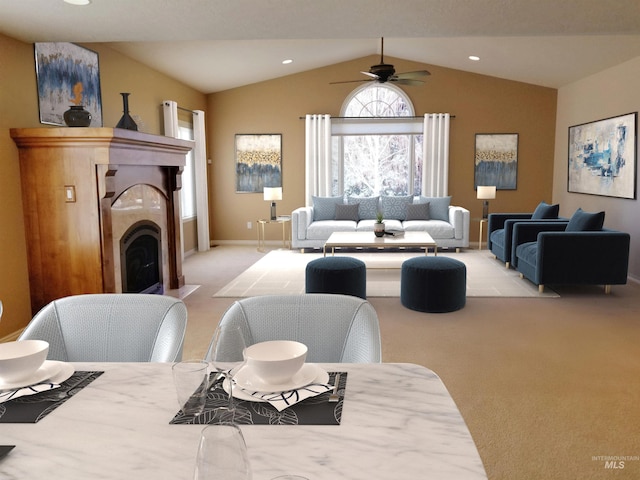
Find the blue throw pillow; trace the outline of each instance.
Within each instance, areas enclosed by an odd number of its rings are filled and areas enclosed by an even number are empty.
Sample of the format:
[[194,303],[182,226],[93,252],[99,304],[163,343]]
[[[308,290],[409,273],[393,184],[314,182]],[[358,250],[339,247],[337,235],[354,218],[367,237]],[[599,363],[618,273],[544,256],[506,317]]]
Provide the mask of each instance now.
[[313,196],[312,198],[314,210],[314,221],[327,220],[333,220],[335,216],[335,208],[336,204],[343,204],[343,196],[335,197],[319,197]]
[[406,212],[405,221],[416,220],[429,220],[429,203],[422,203],[420,204],[406,204]]
[[569,220],[569,221],[565,231],[598,231],[602,230],[605,215],[604,211],[593,213],[585,212],[579,207]]
[[359,204],[348,205],[346,204],[335,204],[335,220],[351,220],[357,222],[359,221]]
[[372,197],[354,197],[348,196],[348,204],[360,204],[359,213],[359,219],[376,219],[377,213],[378,213],[379,197],[378,196]]
[[431,219],[443,220],[444,221],[449,222],[449,209],[451,198],[451,196],[441,197],[428,197],[420,196],[416,203],[429,203],[429,215]]
[[559,212],[559,204],[550,205],[543,201],[536,207],[533,213],[531,219],[557,219]]
[[385,219],[393,219],[402,221],[405,220],[406,212],[406,205],[413,202],[413,196],[383,196],[381,199],[381,209]]

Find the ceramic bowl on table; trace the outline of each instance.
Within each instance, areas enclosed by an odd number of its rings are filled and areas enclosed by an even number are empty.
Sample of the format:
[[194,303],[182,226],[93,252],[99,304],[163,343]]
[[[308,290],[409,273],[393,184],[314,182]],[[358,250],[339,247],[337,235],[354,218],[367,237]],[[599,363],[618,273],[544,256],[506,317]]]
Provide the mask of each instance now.
[[46,359],[49,348],[49,343],[41,340],[23,340],[11,342],[0,343],[0,381],[7,383],[17,382],[29,378],[42,366]]
[[267,341],[254,344],[243,350],[247,368],[264,382],[268,384],[283,384],[289,381],[303,366],[305,362],[308,350],[306,345],[295,341]]

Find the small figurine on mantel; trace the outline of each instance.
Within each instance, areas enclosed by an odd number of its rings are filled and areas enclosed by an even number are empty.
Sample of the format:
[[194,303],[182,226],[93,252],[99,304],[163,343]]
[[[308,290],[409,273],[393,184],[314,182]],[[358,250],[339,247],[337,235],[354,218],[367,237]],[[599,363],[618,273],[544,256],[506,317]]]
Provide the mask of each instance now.
[[138,131],[137,125],[129,113],[128,99],[129,93],[121,93],[123,100],[123,115],[122,117],[116,126],[116,128],[119,128]]

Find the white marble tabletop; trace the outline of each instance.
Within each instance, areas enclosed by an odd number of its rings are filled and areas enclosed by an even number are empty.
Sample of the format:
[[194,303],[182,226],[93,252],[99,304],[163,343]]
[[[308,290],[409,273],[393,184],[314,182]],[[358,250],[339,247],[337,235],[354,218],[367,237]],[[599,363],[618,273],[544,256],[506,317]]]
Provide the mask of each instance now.
[[[347,479],[351,480],[436,478],[442,480],[486,479],[486,473],[470,433],[454,402],[439,377],[429,369],[413,364],[325,364],[324,368],[330,371],[347,371],[348,375],[341,426],[297,426],[250,425],[241,427],[246,439],[254,480],[267,480],[286,473],[302,475],[312,480]],[[192,479],[201,425],[169,425],[178,408],[172,380],[170,364],[150,363],[76,363],[76,370],[101,370],[105,373],[38,423],[32,424],[0,424],[0,444],[15,444],[16,448],[0,462],[0,476],[3,480],[46,479],[106,479],[167,480]]]

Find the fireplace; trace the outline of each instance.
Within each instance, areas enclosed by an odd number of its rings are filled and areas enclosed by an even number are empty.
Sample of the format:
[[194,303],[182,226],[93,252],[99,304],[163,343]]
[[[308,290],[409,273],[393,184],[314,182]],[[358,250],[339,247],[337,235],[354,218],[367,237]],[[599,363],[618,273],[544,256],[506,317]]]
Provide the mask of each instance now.
[[140,293],[163,294],[162,255],[161,231],[159,226],[149,221],[141,221],[132,226],[120,240],[122,293]]
[[33,314],[51,301],[64,296],[87,293],[150,292],[159,293],[183,287],[180,228],[180,188],[186,153],[193,148],[193,142],[118,128],[35,128],[31,129],[11,129],[11,135],[19,148],[32,307]]

